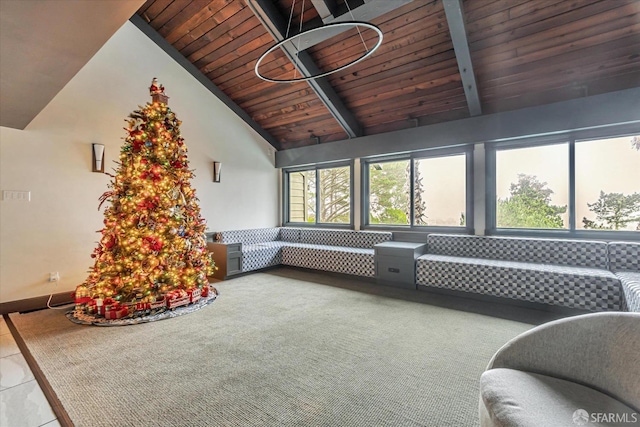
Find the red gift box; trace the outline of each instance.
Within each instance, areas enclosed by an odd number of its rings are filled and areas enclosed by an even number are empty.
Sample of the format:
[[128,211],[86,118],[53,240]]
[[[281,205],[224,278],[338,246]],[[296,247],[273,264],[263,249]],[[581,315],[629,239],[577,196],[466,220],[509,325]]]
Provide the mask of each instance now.
[[105,318],[109,320],[119,319],[128,315],[128,309],[126,306],[122,306],[118,303],[116,303],[106,307],[105,314]]
[[188,305],[190,301],[190,297],[188,293],[183,290],[175,290],[168,293],[166,297],[167,307],[169,309],[173,309],[184,305]]

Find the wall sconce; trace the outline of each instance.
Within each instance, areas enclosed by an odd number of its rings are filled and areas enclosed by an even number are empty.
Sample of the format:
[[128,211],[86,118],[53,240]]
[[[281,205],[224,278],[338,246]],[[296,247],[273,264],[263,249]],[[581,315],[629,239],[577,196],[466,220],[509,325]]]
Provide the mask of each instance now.
[[213,164],[213,182],[217,183],[221,182],[220,178],[221,174],[221,166],[222,168],[221,162],[214,161]]
[[92,171],[97,172],[104,173],[104,153],[105,147],[101,144],[97,144],[93,143],[92,146]]

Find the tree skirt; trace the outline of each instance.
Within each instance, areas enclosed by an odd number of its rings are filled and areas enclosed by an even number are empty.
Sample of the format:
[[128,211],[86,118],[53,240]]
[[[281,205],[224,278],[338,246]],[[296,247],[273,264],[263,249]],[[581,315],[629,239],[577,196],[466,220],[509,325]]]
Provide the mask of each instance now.
[[151,322],[180,316],[192,313],[210,304],[217,299],[218,293],[212,286],[208,295],[209,296],[200,298],[198,301],[189,305],[179,307],[172,310],[166,309],[156,313],[135,317],[125,317],[118,319],[107,319],[101,316],[86,313],[82,310],[72,310],[66,313],[66,317],[71,321],[75,323],[85,325],[108,326],[123,326]]

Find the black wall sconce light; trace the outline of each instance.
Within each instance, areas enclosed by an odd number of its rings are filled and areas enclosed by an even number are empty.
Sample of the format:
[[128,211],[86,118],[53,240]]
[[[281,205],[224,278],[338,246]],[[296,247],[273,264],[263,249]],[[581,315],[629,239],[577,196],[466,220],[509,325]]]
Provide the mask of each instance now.
[[105,145],[93,143],[92,146],[92,171],[97,172],[104,173],[104,157]]
[[221,162],[214,161],[213,164],[213,182],[219,183],[221,178],[221,166],[222,168]]

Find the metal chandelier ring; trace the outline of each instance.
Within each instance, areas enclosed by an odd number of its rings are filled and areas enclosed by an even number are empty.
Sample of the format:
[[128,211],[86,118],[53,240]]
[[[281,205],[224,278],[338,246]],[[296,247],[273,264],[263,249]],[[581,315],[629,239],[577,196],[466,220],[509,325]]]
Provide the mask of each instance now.
[[[275,83],[291,83],[311,80],[329,75],[347,68],[365,59],[375,52],[381,44],[383,40],[383,32],[376,26],[367,22],[353,21],[343,22],[328,24],[302,32],[293,36],[284,39],[273,46],[263,53],[256,63],[254,71],[256,75],[263,80]],[[350,62],[332,70],[311,76],[291,79],[273,79],[262,75],[259,71],[259,67],[265,57],[283,45],[301,36],[332,27],[339,27],[341,26],[348,26],[356,28],[360,26],[374,30],[378,36],[378,40],[375,46],[360,57]]]

